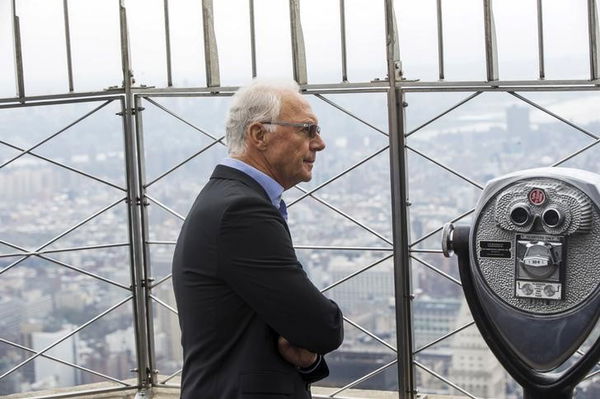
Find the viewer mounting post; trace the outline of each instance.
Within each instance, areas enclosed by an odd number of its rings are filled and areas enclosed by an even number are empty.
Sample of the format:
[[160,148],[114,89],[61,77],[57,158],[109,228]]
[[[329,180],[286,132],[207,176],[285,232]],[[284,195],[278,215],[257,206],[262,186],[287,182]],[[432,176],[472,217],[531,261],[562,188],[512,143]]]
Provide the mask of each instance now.
[[402,79],[402,65],[400,59],[398,40],[393,4],[393,0],[385,0],[388,79],[389,83],[388,98],[391,190],[392,206],[392,217],[394,252],[394,271],[397,345],[399,398],[404,399],[413,399],[416,394],[416,389],[413,362],[412,302],[411,272],[409,242],[408,217],[408,207],[407,166],[405,142],[405,109],[404,93],[397,85]]

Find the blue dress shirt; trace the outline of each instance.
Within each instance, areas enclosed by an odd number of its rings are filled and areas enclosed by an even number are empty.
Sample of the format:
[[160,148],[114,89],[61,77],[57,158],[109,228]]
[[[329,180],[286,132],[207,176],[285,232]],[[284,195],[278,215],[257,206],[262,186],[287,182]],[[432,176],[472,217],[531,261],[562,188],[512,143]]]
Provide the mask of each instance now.
[[221,165],[227,166],[238,170],[250,176],[261,185],[267,194],[273,205],[277,208],[287,222],[287,207],[282,199],[282,195],[284,188],[270,176],[240,160],[228,157],[221,161]]

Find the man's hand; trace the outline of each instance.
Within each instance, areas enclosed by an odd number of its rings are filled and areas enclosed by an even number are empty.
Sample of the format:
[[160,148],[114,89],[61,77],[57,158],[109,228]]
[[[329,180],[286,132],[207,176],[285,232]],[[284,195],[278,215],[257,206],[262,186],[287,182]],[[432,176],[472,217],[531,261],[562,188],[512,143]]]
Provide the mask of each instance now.
[[303,348],[297,347],[288,342],[285,338],[280,336],[278,340],[278,348],[279,352],[284,359],[297,367],[304,368],[311,366],[318,358],[317,354],[309,351]]

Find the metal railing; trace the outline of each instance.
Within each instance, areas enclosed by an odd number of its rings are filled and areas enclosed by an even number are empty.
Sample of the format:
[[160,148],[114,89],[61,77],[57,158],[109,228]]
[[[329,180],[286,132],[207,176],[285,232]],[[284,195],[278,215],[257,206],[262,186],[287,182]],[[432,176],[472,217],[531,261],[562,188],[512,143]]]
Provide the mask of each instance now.
[[[58,266],[89,277],[98,281],[118,288],[126,292],[127,296],[90,319],[41,350],[36,350],[0,337],[0,340],[5,344],[33,354],[1,374],[0,381],[39,357],[50,359],[81,371],[89,373],[115,383],[128,389],[132,388],[131,384],[92,369],[60,359],[47,353],[52,349],[103,317],[119,308],[134,299],[133,290],[130,286],[52,257],[51,255],[78,251],[125,247],[129,247],[131,242],[121,242],[73,247],[63,247],[52,249],[46,249],[71,233],[79,231],[78,229],[121,204],[131,203],[127,195],[130,190],[102,178],[70,166],[63,162],[52,159],[34,152],[37,148],[59,136],[77,124],[84,120],[115,100],[121,100],[121,97],[102,97],[104,98],[75,100],[78,102],[103,102],[98,106],[81,116],[61,129],[26,149],[13,144],[5,140],[0,140],[2,145],[19,151],[19,154],[12,157],[1,164],[0,169],[7,167],[25,155],[29,155],[43,161],[75,174],[82,176],[89,180],[95,181],[120,193],[118,199],[92,213],[36,248],[31,250],[7,241],[0,239],[0,243],[19,252],[1,254],[0,258],[19,258],[0,270],[0,277],[31,257],[42,259]],[[14,105],[2,105],[5,108],[67,104],[73,103],[73,100],[55,100],[39,102],[35,104],[25,103]]]

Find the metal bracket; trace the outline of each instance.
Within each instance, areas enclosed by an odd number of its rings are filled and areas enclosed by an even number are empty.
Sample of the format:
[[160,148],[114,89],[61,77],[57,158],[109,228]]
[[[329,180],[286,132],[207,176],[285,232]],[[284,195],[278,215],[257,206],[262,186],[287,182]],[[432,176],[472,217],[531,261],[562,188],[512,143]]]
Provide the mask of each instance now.
[[138,391],[135,396],[134,399],[147,399],[152,398],[152,391],[147,389],[142,389]]
[[[129,88],[133,90],[140,89],[151,89],[156,88],[156,86],[150,85],[141,84],[138,86],[132,86]],[[111,91],[118,90],[122,89],[122,87],[117,85],[113,85],[103,89],[101,90],[106,91]]]
[[396,61],[395,60],[394,65],[395,80],[398,81],[399,81],[403,79],[402,76],[403,76],[402,65],[401,61]]
[[145,287],[150,288],[152,284],[155,280],[155,278],[151,277],[148,278],[140,280],[140,283],[141,287]]
[[[125,113],[134,116],[132,115],[137,115],[137,113],[142,111],[146,109],[143,107],[136,107],[129,109],[125,110]],[[114,114],[122,117],[124,114],[124,112],[118,112]],[[136,201],[137,204],[140,204],[141,202],[139,198],[137,198]]]

